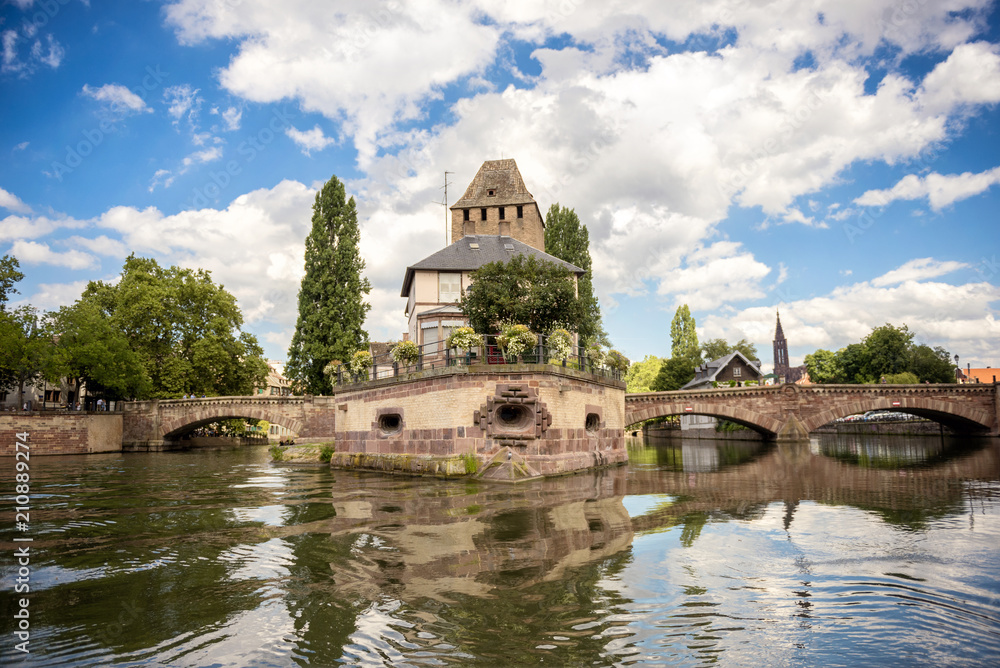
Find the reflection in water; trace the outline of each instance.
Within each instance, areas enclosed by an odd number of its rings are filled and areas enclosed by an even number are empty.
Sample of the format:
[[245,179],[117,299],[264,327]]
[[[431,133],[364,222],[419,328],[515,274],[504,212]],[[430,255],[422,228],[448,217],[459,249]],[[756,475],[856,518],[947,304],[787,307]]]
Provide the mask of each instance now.
[[[1000,655],[1000,448],[995,441],[826,435],[811,443],[632,441],[630,466],[513,486],[273,467],[262,450],[45,459],[33,464],[32,665],[108,665],[263,666],[359,664],[554,665],[772,664],[983,663]],[[13,554],[13,528],[0,525],[4,554]],[[0,574],[10,583],[15,567],[5,559]],[[3,646],[0,662],[16,658],[10,645]],[[6,614],[0,631],[10,638],[11,616]],[[11,466],[0,477],[9,489]]]

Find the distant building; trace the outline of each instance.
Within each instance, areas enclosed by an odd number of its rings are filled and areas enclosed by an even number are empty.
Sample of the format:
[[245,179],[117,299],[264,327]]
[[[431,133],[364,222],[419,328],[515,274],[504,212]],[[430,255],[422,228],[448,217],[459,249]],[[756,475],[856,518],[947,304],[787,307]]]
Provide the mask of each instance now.
[[777,383],[798,383],[806,374],[807,367],[804,365],[793,367],[789,366],[788,346],[785,338],[780,320],[780,312],[777,317],[775,336],[773,344],[774,373],[777,377]]
[[544,252],[544,223],[537,205],[525,186],[514,159],[485,161],[462,198],[452,206],[452,244],[407,268],[400,295],[407,299],[405,314],[408,319],[408,338],[423,347],[423,355],[433,355],[436,350],[443,351],[443,345],[454,328],[468,325],[468,321],[457,304],[471,284],[470,273],[486,264],[497,261],[505,262],[517,255],[527,255],[568,268],[578,278],[584,274],[584,270]]
[[[731,381],[741,385],[751,380],[759,384],[764,383],[760,360],[750,360],[738,350],[728,355],[705,363],[696,369],[695,377],[680,389],[689,390],[712,388],[714,384],[727,384]],[[680,416],[681,431],[696,429],[714,429],[717,421],[714,417],[699,415],[685,415]]]
[[263,387],[256,387],[254,393],[256,395],[281,396],[287,396],[292,394],[290,381],[283,374],[284,366],[284,362],[273,360],[267,360],[268,370],[268,374]]
[[994,368],[988,366],[984,368],[968,368],[964,371],[958,369],[958,382],[963,383],[986,383],[991,384],[997,381],[998,376],[1000,376],[1000,369]]

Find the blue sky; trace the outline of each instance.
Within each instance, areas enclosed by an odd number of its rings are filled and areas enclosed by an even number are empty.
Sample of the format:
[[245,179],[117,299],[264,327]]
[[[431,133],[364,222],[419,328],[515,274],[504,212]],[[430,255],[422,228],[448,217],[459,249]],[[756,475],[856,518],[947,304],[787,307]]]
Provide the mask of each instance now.
[[452,203],[487,159],[513,157],[543,211],[555,202],[574,208],[590,231],[595,283],[612,343],[633,359],[670,353],[669,324],[677,305],[689,303],[702,338],[748,338],[769,367],[776,309],[780,309],[793,363],[818,348],[839,349],[882,323],[907,324],[920,342],[942,346],[974,366],[999,366],[1000,18],[997,3],[984,0],[725,0],[685,1],[631,0],[342,2],[245,0],[191,1],[9,0],[0,6],[0,253],[16,255],[25,274],[18,300],[49,310],[76,300],[89,279],[114,280],[130,251],[169,264],[207,268],[238,300],[269,358],[284,359],[296,319],[296,298],[315,191],[331,174],[340,177],[357,200],[373,308],[365,325],[374,340],[398,339],[405,328],[400,288],[405,268],[444,245],[443,177],[450,170]]

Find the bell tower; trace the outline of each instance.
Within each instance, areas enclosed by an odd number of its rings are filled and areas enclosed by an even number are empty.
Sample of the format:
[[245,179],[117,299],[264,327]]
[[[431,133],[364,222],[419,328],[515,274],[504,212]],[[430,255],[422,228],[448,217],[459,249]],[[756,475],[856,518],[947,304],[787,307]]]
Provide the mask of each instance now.
[[775,336],[773,343],[774,374],[778,376],[783,382],[787,382],[789,374],[788,348],[780,320],[780,313],[776,312],[777,318]]

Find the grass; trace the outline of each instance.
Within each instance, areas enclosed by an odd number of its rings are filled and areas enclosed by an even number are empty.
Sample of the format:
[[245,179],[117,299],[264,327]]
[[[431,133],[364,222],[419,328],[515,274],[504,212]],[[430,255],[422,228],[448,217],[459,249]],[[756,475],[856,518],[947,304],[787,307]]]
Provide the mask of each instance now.
[[479,460],[477,456],[474,452],[468,452],[461,455],[461,457],[465,464],[465,470],[466,474],[473,475],[478,472],[479,464]]

